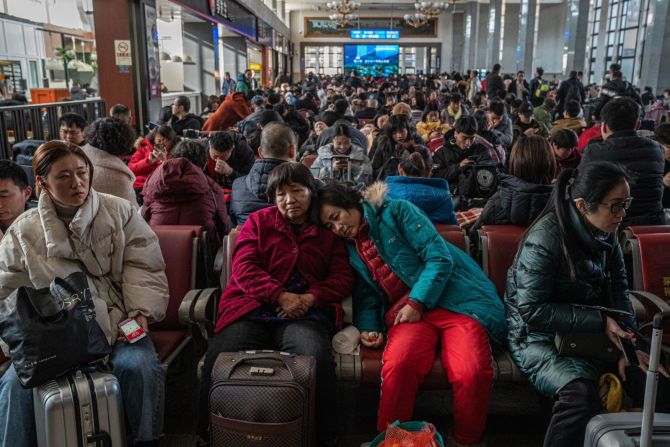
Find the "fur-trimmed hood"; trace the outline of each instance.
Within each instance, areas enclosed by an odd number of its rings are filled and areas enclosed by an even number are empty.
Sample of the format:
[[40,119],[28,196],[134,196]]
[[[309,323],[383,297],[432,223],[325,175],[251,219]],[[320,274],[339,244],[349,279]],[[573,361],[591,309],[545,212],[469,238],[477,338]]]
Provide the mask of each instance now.
[[388,192],[388,187],[385,182],[379,181],[374,183],[367,188],[363,192],[363,200],[367,202],[371,205],[375,207],[380,207],[385,200]]

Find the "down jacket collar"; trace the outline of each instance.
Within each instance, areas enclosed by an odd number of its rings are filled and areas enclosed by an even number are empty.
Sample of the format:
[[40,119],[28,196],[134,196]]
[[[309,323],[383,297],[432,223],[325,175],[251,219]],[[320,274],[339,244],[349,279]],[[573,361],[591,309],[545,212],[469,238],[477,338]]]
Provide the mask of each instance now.
[[570,223],[576,238],[579,246],[586,247],[588,251],[593,254],[597,254],[604,251],[611,252],[618,242],[617,236],[616,232],[609,235],[601,232],[593,232],[588,229],[580,216],[574,203],[570,200],[569,205],[569,215]]
[[[52,257],[57,257],[70,258],[74,257],[70,243],[68,231],[59,218],[53,201],[49,194],[44,193],[40,195],[37,209],[43,224],[47,250],[47,256]],[[69,230],[80,240],[87,245],[91,245],[91,235],[92,223],[94,218],[98,212],[99,206],[99,198],[98,193],[91,188],[88,196],[84,204],[80,207],[69,226]]]
[[367,188],[365,190],[363,193],[363,197],[364,201],[368,203],[375,208],[381,208],[388,192],[388,186],[383,182],[375,182]]

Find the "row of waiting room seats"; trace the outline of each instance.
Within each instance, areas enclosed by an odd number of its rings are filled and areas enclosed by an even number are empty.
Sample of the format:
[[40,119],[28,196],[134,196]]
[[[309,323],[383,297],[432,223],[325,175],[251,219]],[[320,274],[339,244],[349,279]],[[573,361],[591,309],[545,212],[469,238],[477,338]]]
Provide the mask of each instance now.
[[[195,344],[195,352],[204,352],[208,337],[212,335],[221,288],[204,288],[205,284],[199,283],[197,271],[204,268],[206,234],[199,226],[152,226],[158,238],[166,266],[170,297],[165,319],[150,326],[150,335],[163,366],[167,369],[191,342]],[[630,227],[623,232],[621,240],[632,274],[629,282],[634,292],[632,298],[638,320],[647,323],[657,311],[670,309],[670,246],[670,226],[656,227]],[[484,226],[480,232],[483,270],[496,287],[500,296],[504,293],[507,272],[513,261],[525,228],[513,226]],[[357,381],[371,385],[379,384],[382,350],[373,350],[361,346],[354,354],[335,354],[340,380]],[[496,381],[523,383],[524,379],[503,347],[496,347],[492,356]],[[231,272],[231,254],[239,231],[233,230],[223,241],[223,258],[220,263],[221,286],[225,287]],[[437,225],[436,229],[445,240],[469,253],[469,240],[458,226]],[[437,355],[434,366],[424,383],[425,388],[447,388],[448,383]],[[351,300],[343,305],[348,317],[344,320],[351,323]]]

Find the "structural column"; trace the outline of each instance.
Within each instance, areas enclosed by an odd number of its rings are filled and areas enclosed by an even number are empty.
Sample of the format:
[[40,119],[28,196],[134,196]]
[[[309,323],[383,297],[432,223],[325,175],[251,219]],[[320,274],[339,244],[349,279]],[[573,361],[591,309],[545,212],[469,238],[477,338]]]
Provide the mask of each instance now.
[[533,72],[533,60],[536,36],[535,29],[537,18],[537,0],[520,0],[520,12],[519,29],[517,45],[517,70],[523,70],[529,74]]
[[137,68],[136,64],[122,68],[116,65],[115,40],[131,40],[130,17],[132,3],[128,0],[94,0],[93,6],[98,70],[99,92],[100,97],[104,99],[109,107],[115,104],[123,104],[129,107],[133,114],[133,118],[138,126],[142,124],[136,120],[138,116],[134,92],[134,72]]
[[665,89],[670,88],[670,54],[670,34],[668,30],[670,26],[670,6],[668,0],[650,0],[646,33],[645,44],[643,50],[638,49],[638,51],[644,51],[640,74],[640,86],[651,86],[658,93]]
[[501,43],[502,5],[504,0],[491,0],[490,3],[488,30],[487,48],[489,49],[487,56],[486,68],[489,69],[495,64],[500,63]]
[[458,12],[452,16],[452,62],[451,67],[445,67],[445,71],[452,71],[463,72],[464,58],[463,60],[464,54],[463,49],[467,40],[464,38],[465,32],[465,18],[466,14]]

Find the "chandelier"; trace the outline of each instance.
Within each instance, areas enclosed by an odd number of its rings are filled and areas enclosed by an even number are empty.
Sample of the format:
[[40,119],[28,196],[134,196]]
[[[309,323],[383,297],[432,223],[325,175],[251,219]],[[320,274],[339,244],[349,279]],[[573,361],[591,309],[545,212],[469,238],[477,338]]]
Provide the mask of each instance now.
[[344,27],[350,24],[355,21],[360,17],[356,14],[348,14],[334,13],[329,15],[329,19],[336,22],[337,27]]
[[[446,11],[449,6],[447,2],[440,2],[420,1],[416,0],[415,5],[414,4],[416,12],[425,15],[429,19],[438,17],[441,12]],[[452,3],[455,3],[455,0],[452,0]]]
[[405,14],[403,18],[407,24],[415,28],[420,28],[428,23],[428,18],[426,15],[416,12],[412,14]]
[[336,13],[345,16],[350,14],[354,11],[360,8],[361,4],[357,2],[352,2],[348,0],[339,0],[326,3],[327,10],[332,13]]
[[326,3],[326,7],[331,14],[329,15],[329,19],[336,22],[338,27],[344,27],[351,24],[351,23],[360,17],[356,14],[351,13],[359,8],[360,8],[360,3],[347,0],[337,0]]

